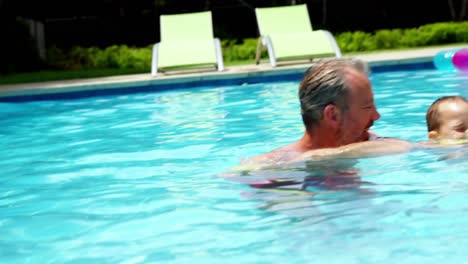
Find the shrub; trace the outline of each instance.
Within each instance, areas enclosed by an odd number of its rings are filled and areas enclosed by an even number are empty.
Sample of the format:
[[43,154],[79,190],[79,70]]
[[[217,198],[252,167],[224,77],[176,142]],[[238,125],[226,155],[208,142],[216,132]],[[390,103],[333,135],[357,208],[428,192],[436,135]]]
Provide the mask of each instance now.
[[436,45],[453,43],[468,42],[468,22],[444,22],[425,25],[418,28],[383,30],[378,30],[373,33],[367,33],[359,31],[353,32],[347,32],[336,34],[335,38],[343,52],[368,51],[379,49],[392,49],[408,47],[418,47],[432,45]]
[[388,49],[400,47],[404,47],[404,45],[400,41],[403,35],[403,34],[402,30],[396,29],[398,30],[380,30],[376,31],[374,36],[376,44],[376,48],[379,49]]
[[375,38],[374,39],[370,33],[359,31],[355,32],[347,32],[340,34],[336,36],[336,40],[338,44],[343,52],[367,51],[377,50],[377,44]]
[[69,69],[84,69],[88,68],[103,69],[111,68],[120,69],[125,69],[150,70],[151,58],[151,48],[150,46],[143,48],[135,48],[124,45],[115,45],[105,48],[107,49],[100,49],[96,47],[85,48],[79,47],[73,47],[68,51],[59,50],[55,47],[49,48],[47,58],[48,56],[49,65],[56,68]]
[[250,38],[242,40],[223,40],[222,42],[223,56],[224,60],[229,62],[236,61],[254,60],[255,58],[258,41],[258,39],[254,38]]

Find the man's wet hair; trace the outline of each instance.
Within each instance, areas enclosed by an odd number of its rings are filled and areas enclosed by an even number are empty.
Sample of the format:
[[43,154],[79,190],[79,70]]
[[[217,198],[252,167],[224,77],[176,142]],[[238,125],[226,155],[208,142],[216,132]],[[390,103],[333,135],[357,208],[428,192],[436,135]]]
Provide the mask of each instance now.
[[307,70],[303,77],[299,87],[299,98],[301,106],[301,113],[304,125],[309,132],[315,126],[319,124],[323,116],[323,109],[331,103],[344,110],[348,109],[346,103],[348,98],[349,84],[347,77],[350,71],[354,70],[362,73],[368,75],[370,71],[367,62],[354,58],[340,58],[338,59],[333,59],[321,60]]

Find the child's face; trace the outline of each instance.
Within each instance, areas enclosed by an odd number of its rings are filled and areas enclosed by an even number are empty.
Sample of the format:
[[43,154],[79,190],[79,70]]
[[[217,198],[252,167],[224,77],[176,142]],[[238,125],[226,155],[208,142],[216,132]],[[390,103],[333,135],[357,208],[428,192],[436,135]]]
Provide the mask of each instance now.
[[429,138],[434,139],[464,139],[468,138],[468,104],[463,102],[455,101],[443,103],[439,107],[440,115],[442,123],[438,131],[433,131],[429,132]]

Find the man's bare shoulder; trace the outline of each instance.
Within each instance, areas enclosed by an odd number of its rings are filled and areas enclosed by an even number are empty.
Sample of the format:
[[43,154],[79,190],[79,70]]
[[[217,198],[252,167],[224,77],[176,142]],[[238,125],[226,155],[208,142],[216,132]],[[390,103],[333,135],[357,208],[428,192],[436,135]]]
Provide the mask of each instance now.
[[287,162],[301,155],[301,152],[297,151],[294,144],[290,144],[273,150],[269,152],[250,157],[242,160],[240,165],[263,164],[270,164],[274,163]]

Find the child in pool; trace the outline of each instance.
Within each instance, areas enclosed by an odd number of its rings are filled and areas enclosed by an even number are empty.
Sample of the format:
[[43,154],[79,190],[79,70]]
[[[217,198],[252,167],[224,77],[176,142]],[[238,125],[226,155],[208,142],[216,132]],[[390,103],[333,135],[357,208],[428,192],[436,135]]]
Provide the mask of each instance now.
[[446,144],[453,144],[468,143],[468,100],[461,96],[446,96],[440,98],[433,102],[431,106],[428,109],[426,115],[426,119],[428,131],[428,138],[435,143]]

